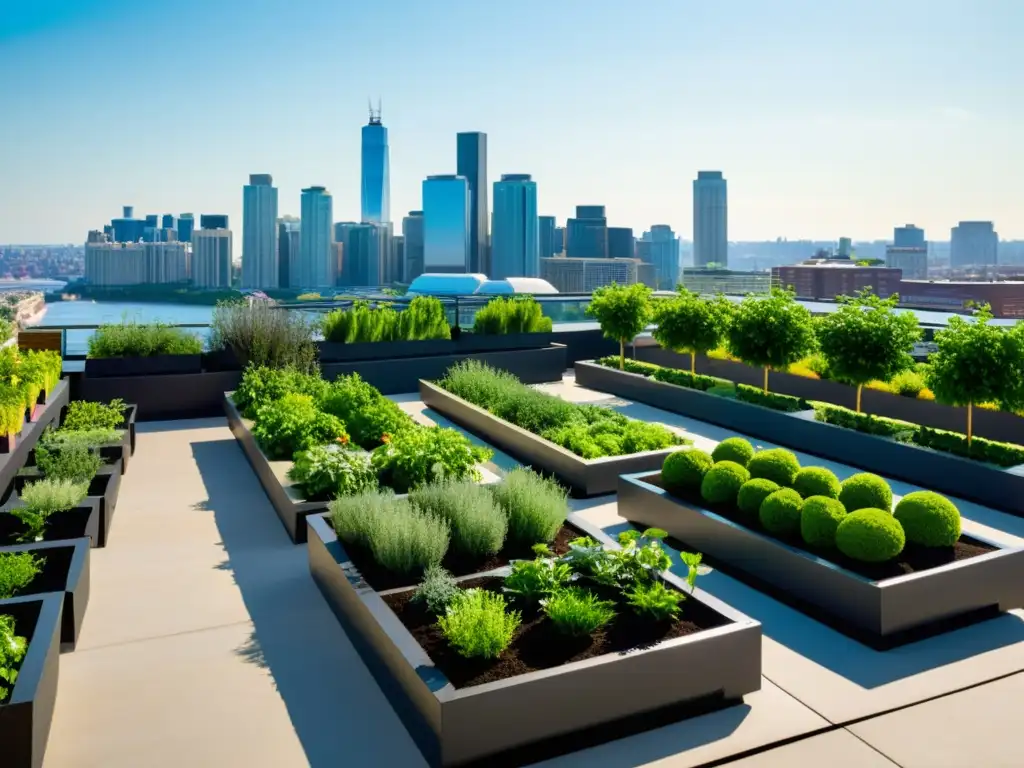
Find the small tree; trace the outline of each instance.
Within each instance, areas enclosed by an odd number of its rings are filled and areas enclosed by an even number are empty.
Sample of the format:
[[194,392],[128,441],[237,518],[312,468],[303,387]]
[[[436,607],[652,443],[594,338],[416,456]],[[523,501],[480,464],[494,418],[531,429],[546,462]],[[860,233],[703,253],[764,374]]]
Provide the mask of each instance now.
[[587,314],[597,319],[605,337],[618,340],[620,347],[620,369],[624,369],[625,345],[643,331],[651,317],[651,291],[646,285],[638,283],[626,286],[613,283],[594,290],[591,301],[586,310]]
[[750,365],[764,368],[763,388],[767,393],[769,372],[773,368],[785,368],[810,354],[816,348],[812,316],[809,310],[795,300],[793,292],[775,288],[768,297],[749,294],[734,311],[727,333],[728,348],[731,354]]
[[914,364],[910,353],[922,334],[916,316],[911,313],[896,313],[892,311],[898,303],[898,295],[883,300],[866,289],[855,297],[841,297],[838,310],[817,320],[817,336],[819,347],[833,378],[856,385],[856,411],[860,413],[863,386],[875,379],[886,381]]
[[678,289],[679,296],[659,303],[655,308],[655,319],[657,327],[652,334],[661,346],[677,352],[684,352],[690,355],[691,373],[695,373],[695,358],[697,354],[705,354],[721,345],[727,328],[733,305],[723,296],[718,296],[711,300],[704,299],[680,285]]

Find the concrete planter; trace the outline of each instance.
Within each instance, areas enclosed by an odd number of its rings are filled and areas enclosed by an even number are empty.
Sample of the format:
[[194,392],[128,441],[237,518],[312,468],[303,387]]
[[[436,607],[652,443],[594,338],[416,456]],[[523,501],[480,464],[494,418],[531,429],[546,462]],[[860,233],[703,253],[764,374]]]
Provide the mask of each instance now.
[[583,459],[570,451],[495,416],[485,410],[462,399],[427,381],[421,380],[419,384],[420,397],[426,405],[522,462],[544,472],[552,473],[580,495],[593,496],[615,492],[617,475],[660,469],[664,460],[675,448],[640,453],[623,456]]
[[670,494],[652,482],[660,480],[660,472],[621,477],[619,481],[618,511],[625,519],[644,527],[658,527],[727,568],[734,569],[779,590],[798,601],[818,609],[867,639],[886,644],[897,644],[905,632],[919,630],[937,622],[994,608],[1003,611],[1024,607],[1024,547],[1007,547],[979,536],[972,537],[999,549],[987,554],[895,578],[873,581]]
[[8,699],[0,705],[0,742],[4,768],[41,768],[50,730],[57,691],[59,672],[60,632],[64,601],[59,593],[37,597],[18,597],[0,601],[0,615],[11,615],[15,618],[17,632],[28,640],[28,648],[20,666],[17,680]]
[[[761,625],[697,589],[692,597],[733,622],[724,626],[624,653],[606,655],[486,684],[456,689],[434,664],[380,596],[361,579],[327,521],[321,516],[308,517],[310,570],[323,595],[431,766],[458,766],[572,733],[602,727],[633,716],[648,715],[695,701],[735,702],[760,688],[761,652]],[[610,546],[610,540],[596,528],[570,515],[569,522]],[[686,590],[676,577],[665,575],[667,583]]]
[[48,396],[47,401],[36,421],[25,424],[10,452],[0,454],[0,489],[6,489],[20,470],[28,461],[41,434],[52,423],[59,422],[62,412],[68,404],[69,386],[66,379],[62,379]]
[[790,414],[718,396],[585,362],[576,363],[576,382],[582,386],[629,399],[736,431],[751,436],[958,497],[974,501],[1014,515],[1024,516],[1024,473],[1018,467],[1010,470],[922,447],[839,427],[815,420],[813,411]]
[[463,332],[458,339],[444,339],[384,342],[344,343],[325,341],[317,342],[319,358],[322,363],[393,359],[447,355],[464,355],[488,352],[530,349],[541,349],[551,344],[553,332],[494,335],[480,335]]
[[201,354],[186,354],[184,355],[163,355],[128,357],[87,358],[85,362],[85,378],[140,376],[199,373],[202,368]]

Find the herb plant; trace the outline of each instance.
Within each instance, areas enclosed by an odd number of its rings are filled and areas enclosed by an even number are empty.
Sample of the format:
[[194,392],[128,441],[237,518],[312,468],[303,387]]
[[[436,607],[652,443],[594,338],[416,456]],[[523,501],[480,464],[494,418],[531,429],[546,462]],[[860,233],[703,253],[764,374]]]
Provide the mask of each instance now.
[[424,577],[412,596],[412,601],[424,603],[428,611],[436,615],[443,613],[447,607],[460,593],[456,580],[448,571],[439,566],[428,566],[424,573]]
[[348,441],[348,436],[341,421],[332,415],[321,412],[317,409],[311,396],[291,393],[284,395],[279,401],[263,405],[258,411],[255,425],[252,430],[253,436],[271,459],[291,459],[295,453],[333,440]]
[[45,478],[34,483],[27,484],[21,492],[20,497],[25,506],[12,509],[11,513],[20,519],[28,528],[23,537],[23,541],[30,542],[42,540],[48,518],[57,512],[73,509],[85,498],[88,490],[88,482],[77,483],[64,479]]
[[19,667],[27,651],[28,645],[27,639],[17,634],[14,617],[6,614],[0,614],[0,705],[4,702],[10,695],[17,680]]
[[508,611],[504,597],[500,594],[478,589],[468,589],[448,605],[445,615],[440,617],[438,625],[445,638],[463,657],[492,659],[498,657],[510,644],[521,621],[521,614],[517,611]]
[[30,584],[41,571],[42,563],[38,557],[29,552],[0,552],[0,600],[13,597]]
[[556,483],[524,468],[517,468],[506,475],[500,484],[490,487],[495,499],[508,518],[508,537],[510,541],[522,545],[531,545],[553,541],[564,523],[568,513],[567,495],[564,489]]
[[531,296],[515,296],[511,297],[499,296],[490,300],[487,305],[479,310],[474,317],[473,333],[483,335],[492,335],[549,332],[552,330],[552,320],[544,316],[542,306]]
[[509,521],[488,489],[469,481],[443,481],[438,483],[424,485],[410,492],[409,499],[411,503],[425,512],[447,521],[451,528],[451,548],[453,552],[478,560],[502,550]]
[[327,386],[319,398],[319,406],[323,411],[333,414],[344,422],[352,441],[369,451],[382,444],[385,438],[392,438],[400,432],[417,426],[411,417],[403,411],[398,404],[384,396],[375,388],[361,379],[358,373],[340,377]]
[[121,442],[122,434],[118,430],[101,428],[97,429],[77,430],[67,430],[62,428],[57,430],[49,429],[40,437],[39,445],[48,450],[59,451],[76,447],[83,447],[94,449]]
[[96,402],[77,400],[73,401],[69,404],[67,414],[62,425],[66,430],[111,429],[119,429],[124,422],[124,412],[126,405],[122,399],[118,398],[111,401],[107,404]]
[[511,564],[511,573],[504,578],[503,591],[527,602],[536,602],[558,591],[571,582],[573,575],[571,567],[566,563],[546,555],[542,545],[537,545],[542,550],[535,559],[515,561]]
[[403,432],[400,439],[390,440],[374,450],[371,459],[374,467],[379,473],[382,484],[402,493],[429,483],[444,480],[479,480],[481,476],[476,466],[486,461],[494,454],[491,450],[471,443],[465,435],[454,429],[435,426],[431,427],[419,427]]
[[685,599],[685,595],[681,592],[669,588],[661,581],[637,582],[625,592],[627,602],[638,614],[645,615],[657,621],[667,621],[675,618],[681,610],[680,605]]
[[128,357],[143,357],[161,355],[194,355],[202,353],[202,344],[197,337],[181,329],[161,323],[143,324],[125,321],[119,324],[101,325],[88,340],[88,357],[93,358]]
[[36,464],[45,477],[61,480],[67,480],[77,483],[88,483],[97,474],[102,463],[101,457],[94,451],[84,445],[74,444],[59,450],[51,450],[42,445],[37,445],[35,452]]
[[306,373],[313,373],[316,363],[316,349],[313,339],[313,327],[301,312],[281,309],[266,301],[256,300],[235,300],[218,303],[213,312],[209,342],[210,350],[231,349],[242,367],[265,367],[296,370]]
[[288,470],[288,478],[300,486],[306,499],[331,498],[356,494],[377,489],[377,476],[371,464],[369,454],[356,448],[338,443],[331,443],[326,445],[318,445],[295,454],[293,466]]
[[584,637],[590,635],[613,620],[615,616],[614,602],[602,600],[590,591],[576,587],[570,587],[557,592],[543,601],[544,613],[561,633],[574,637]]
[[306,373],[294,368],[279,369],[251,366],[244,371],[241,381],[233,396],[233,401],[243,416],[254,419],[260,407],[276,402],[288,394],[303,394],[319,399],[327,389],[328,385],[317,373]]

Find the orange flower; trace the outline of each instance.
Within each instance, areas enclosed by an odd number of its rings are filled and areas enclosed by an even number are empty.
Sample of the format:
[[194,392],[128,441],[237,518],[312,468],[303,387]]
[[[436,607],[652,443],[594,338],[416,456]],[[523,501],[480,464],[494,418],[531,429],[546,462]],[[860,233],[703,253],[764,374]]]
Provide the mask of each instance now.
[[386,434],[384,434],[381,438],[381,442],[384,444],[389,444],[391,441],[390,435]]
[[341,444],[346,444],[350,441],[349,440],[348,436],[343,435],[336,438],[336,442],[340,443]]

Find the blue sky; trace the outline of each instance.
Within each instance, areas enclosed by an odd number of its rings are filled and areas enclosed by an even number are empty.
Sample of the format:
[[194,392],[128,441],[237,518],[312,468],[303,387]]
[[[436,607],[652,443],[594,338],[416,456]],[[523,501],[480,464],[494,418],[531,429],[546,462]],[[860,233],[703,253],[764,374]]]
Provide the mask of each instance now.
[[669,223],[686,238],[692,233],[691,181],[698,169],[721,169],[729,181],[730,239],[890,237],[893,225],[914,222],[940,240],[959,219],[994,219],[1002,238],[1024,238],[1024,17],[1021,0],[775,0],[518,0],[512,4],[474,0],[0,0],[0,242],[79,242],[130,203],[139,213],[226,212],[240,230],[242,187],[250,172],[272,173],[280,190],[280,212],[298,214],[300,188],[318,183],[331,189],[338,221],[359,217],[359,129],[366,119],[367,96],[380,97],[391,139],[392,218],[420,206],[420,181],[429,174],[454,172],[456,131],[481,129],[490,135],[489,174],[532,172],[538,184],[541,211],[565,219],[576,204],[606,204],[611,223],[641,230],[653,223]]

